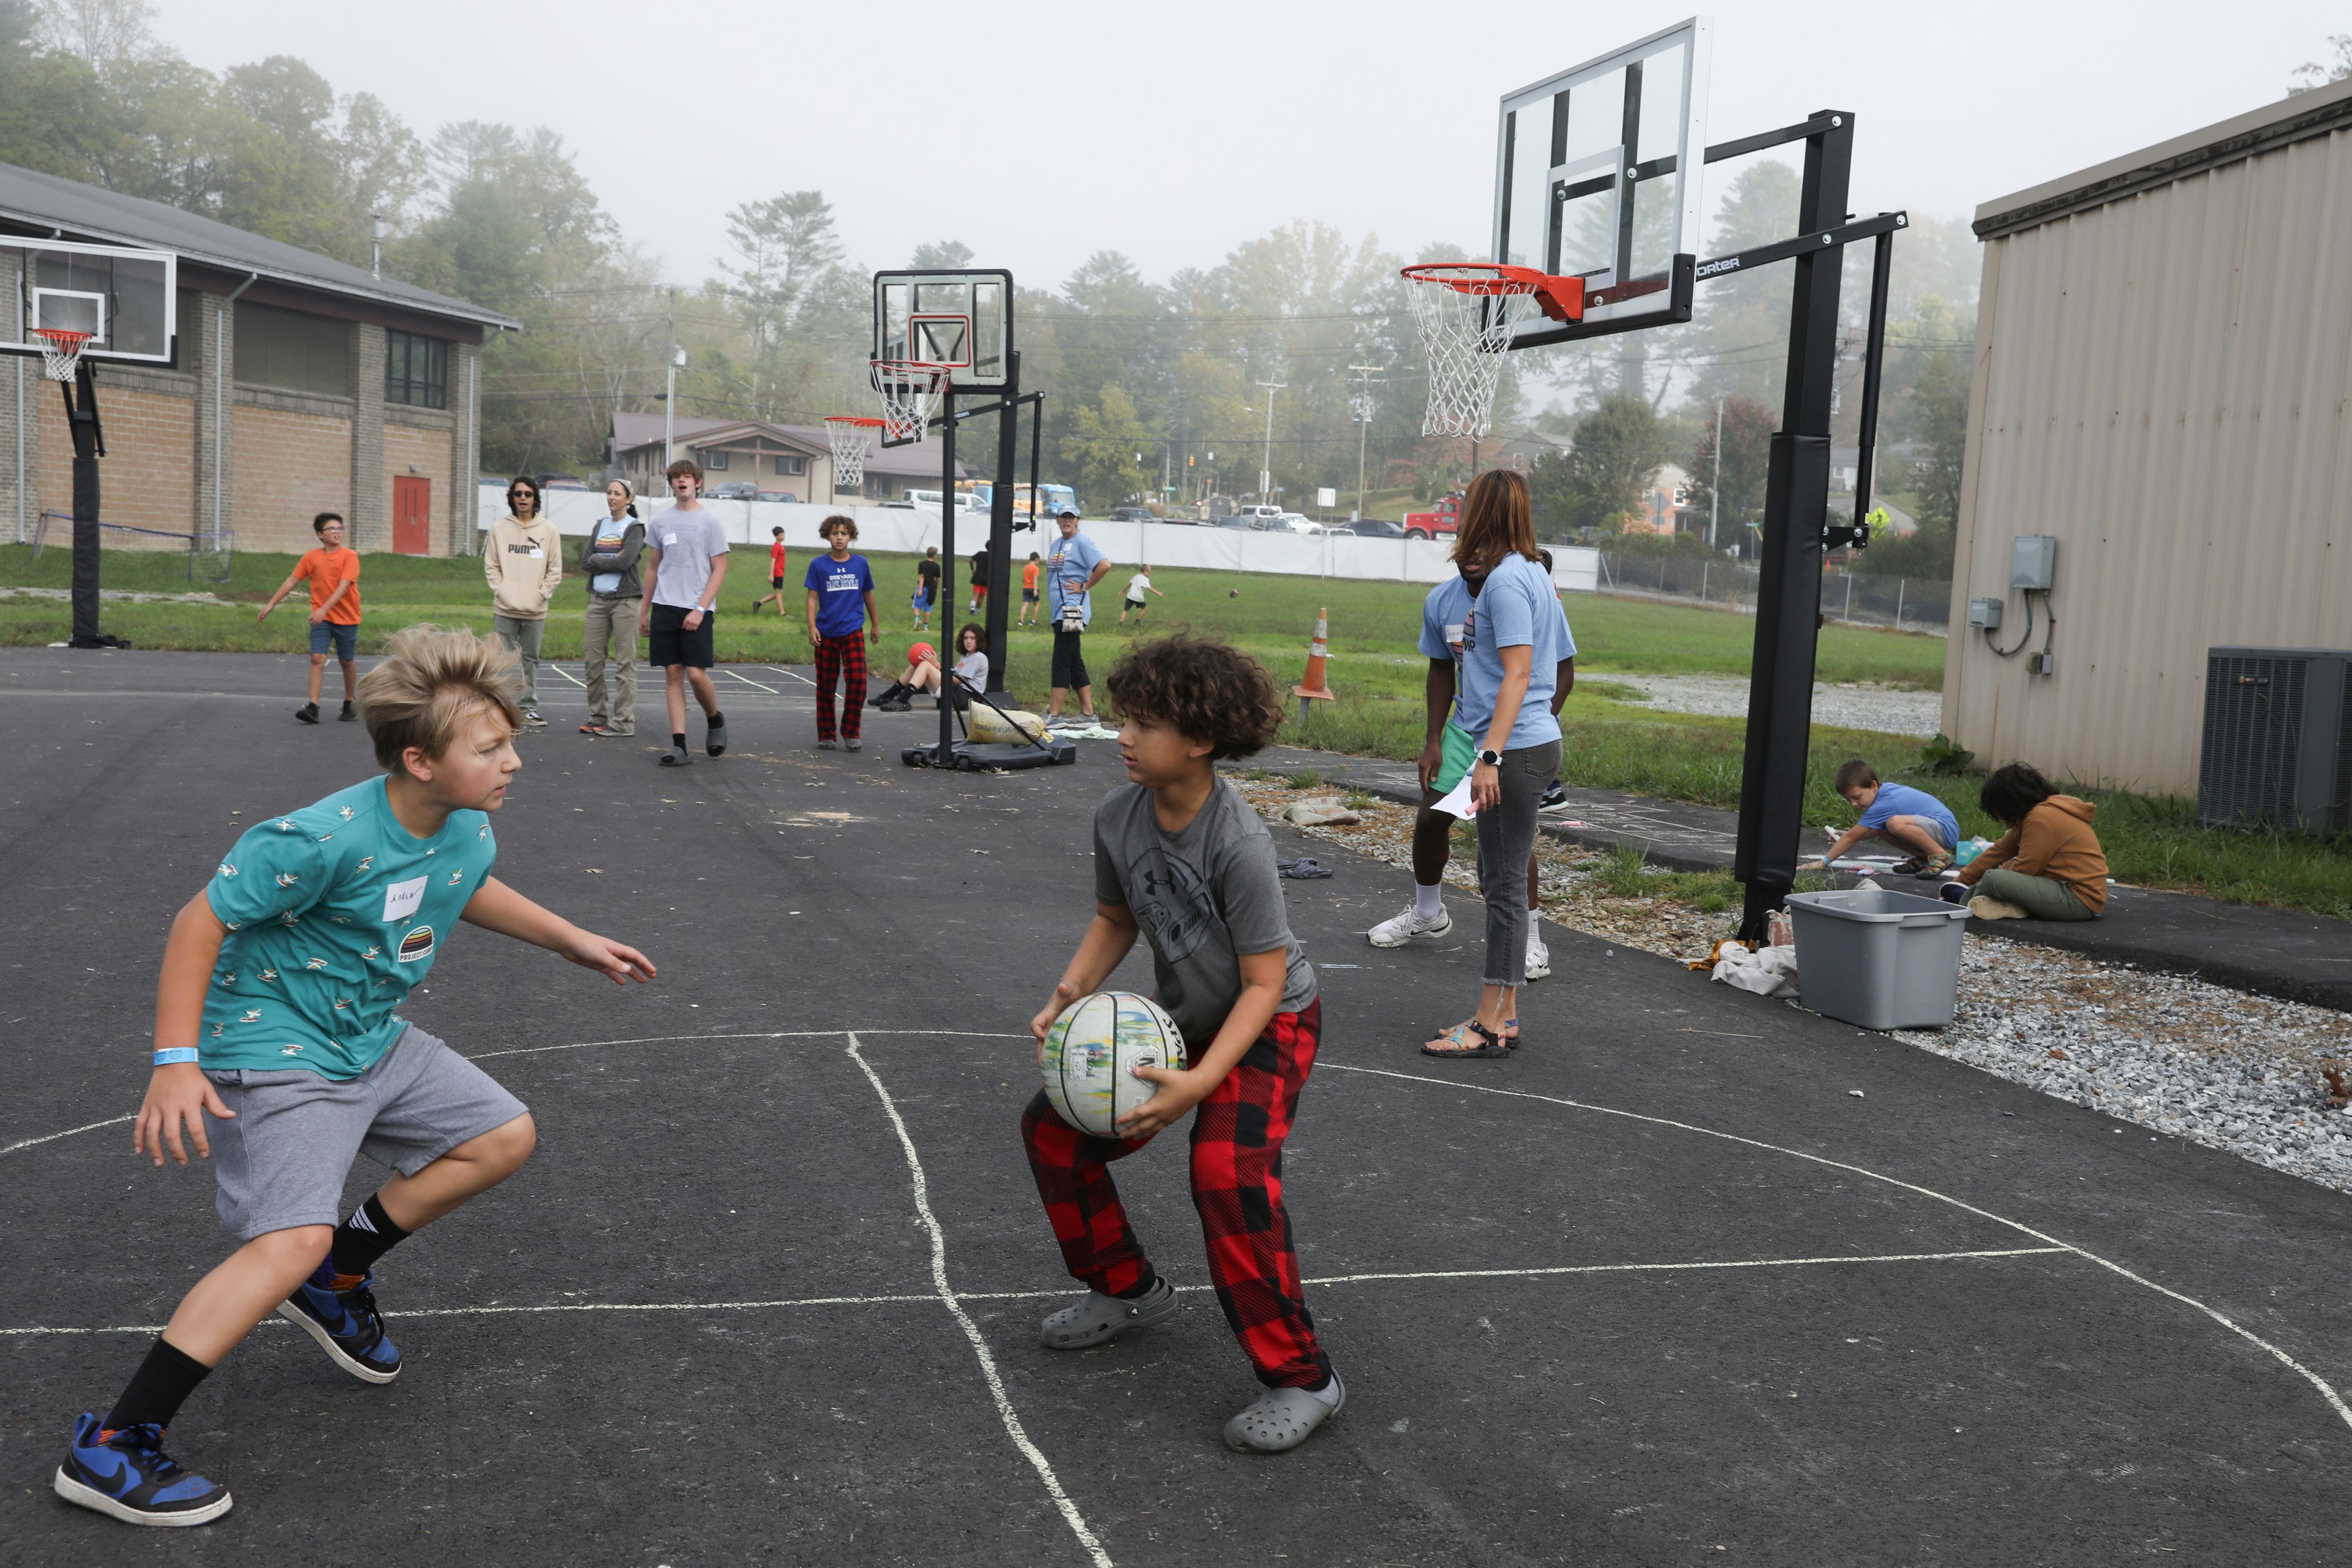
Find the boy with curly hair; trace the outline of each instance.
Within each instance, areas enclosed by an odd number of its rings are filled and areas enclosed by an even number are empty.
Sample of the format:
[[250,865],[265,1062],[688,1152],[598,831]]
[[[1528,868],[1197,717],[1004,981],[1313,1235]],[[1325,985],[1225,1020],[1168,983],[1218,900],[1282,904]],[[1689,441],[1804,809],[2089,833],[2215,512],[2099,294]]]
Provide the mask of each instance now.
[[[82,1414],[52,1485],[64,1500],[136,1525],[200,1525],[230,1510],[229,1490],[179,1467],[162,1450],[165,1426],[216,1364],[273,1310],[307,1331],[335,1366],[369,1384],[391,1384],[403,1369],[372,1292],[375,1260],[400,1241],[515,1173],[534,1148],[535,1126],[524,1105],[480,1068],[394,1011],[424,977],[458,919],[548,949],[618,984],[655,974],[641,952],[572,925],[489,876],[498,851],[489,823],[520,763],[511,740],[523,721],[517,653],[471,632],[416,625],[394,636],[387,658],[360,682],[357,700],[383,773],[247,831],[173,921],[159,982],[152,1076],[135,1124],[134,1152],[186,1164],[185,1142],[216,1164],[218,1217],[240,1246],[189,1291],[108,1415]],[[394,1175],[338,1226],[337,1206],[352,1157],[363,1152]]]
[[1317,980],[1288,925],[1270,835],[1255,812],[1214,771],[1216,760],[1255,753],[1276,733],[1283,710],[1271,677],[1252,658],[1224,645],[1179,635],[1132,647],[1114,666],[1107,684],[1125,720],[1119,748],[1130,781],[1104,798],[1095,816],[1096,910],[1072,961],[1031,1028],[1040,1043],[1063,1010],[1103,984],[1142,934],[1152,950],[1158,999],[1183,1030],[1189,1064],[1184,1069],[1136,1068],[1158,1091],[1120,1124],[1124,1138],[1100,1138],[1074,1130],[1040,1091],[1021,1121],[1034,1175],[1069,1273],[1090,1289],[1084,1300],[1045,1319],[1041,1340],[1050,1350],[1080,1350],[1171,1318],[1180,1306],[1172,1287],[1156,1273],[1131,1231],[1108,1167],[1192,1111],[1191,1184],[1217,1300],[1265,1393],[1225,1425],[1223,1440],[1237,1451],[1274,1453],[1294,1448],[1340,1408],[1346,1394],[1319,1342],[1305,1300],[1281,1189],[1280,1156],[1318,1047]]

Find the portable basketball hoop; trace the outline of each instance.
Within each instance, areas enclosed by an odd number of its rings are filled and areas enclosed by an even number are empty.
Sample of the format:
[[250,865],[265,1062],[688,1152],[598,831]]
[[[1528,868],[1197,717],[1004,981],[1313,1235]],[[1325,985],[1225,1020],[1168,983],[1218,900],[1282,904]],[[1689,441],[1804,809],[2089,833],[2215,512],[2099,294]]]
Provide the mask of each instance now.
[[75,378],[82,350],[95,336],[89,331],[59,328],[35,328],[31,334],[39,340],[45,371],[49,379],[60,383],[71,383]]
[[829,438],[833,463],[833,484],[835,491],[856,490],[862,487],[864,464],[868,455],[873,430],[887,428],[885,420],[869,416],[836,416],[824,419]]
[[948,387],[952,370],[949,365],[921,361],[874,359],[871,363],[871,383],[882,405],[885,437],[891,442],[902,444],[922,439],[937,402]]
[[1584,291],[1580,279],[1553,277],[1535,268],[1495,263],[1421,264],[1402,268],[1428,363],[1430,390],[1423,434],[1481,439],[1488,433],[1502,359],[1518,325],[1539,311],[1558,321],[1581,319]]

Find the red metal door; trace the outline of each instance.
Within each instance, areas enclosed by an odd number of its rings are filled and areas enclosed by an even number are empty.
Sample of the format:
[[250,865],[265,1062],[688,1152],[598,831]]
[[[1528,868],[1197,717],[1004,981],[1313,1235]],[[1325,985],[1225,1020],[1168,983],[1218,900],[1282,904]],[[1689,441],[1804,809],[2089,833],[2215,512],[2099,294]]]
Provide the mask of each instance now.
[[393,542],[394,552],[414,555],[430,554],[431,546],[430,478],[405,476],[394,478],[393,486]]

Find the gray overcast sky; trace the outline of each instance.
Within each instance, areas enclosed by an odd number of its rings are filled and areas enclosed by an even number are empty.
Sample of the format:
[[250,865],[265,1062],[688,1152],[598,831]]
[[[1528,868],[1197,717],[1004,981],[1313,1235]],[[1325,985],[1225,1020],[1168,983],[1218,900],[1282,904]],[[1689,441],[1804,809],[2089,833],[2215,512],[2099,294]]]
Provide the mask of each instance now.
[[[1486,11],[1455,3],[1197,0],[1186,8],[1059,3],[781,5],[751,0],[572,0],[560,6],[500,0],[400,0],[395,5],[322,6],[314,0],[162,0],[157,33],[191,60],[215,69],[282,51],[306,58],[342,92],[375,91],[420,132],[465,117],[551,126],[566,139],[609,210],[676,282],[699,280],[725,251],[722,213],[743,199],[816,186],[832,199],[853,262],[897,266],[924,239],[959,239],[1033,286],[1056,283],[1095,249],[1124,250],[1151,277],[1218,261],[1234,245],[1296,217],[1319,219],[1402,250],[1439,237],[1476,247],[1487,228],[1499,94],[1685,17],[1685,5],[1512,5]],[[1717,7],[1710,138],[1722,141],[1837,107],[1859,117],[1854,207],[1960,217],[1982,202],[2272,101],[2352,18],[2317,0],[2228,6],[2002,0],[1941,5],[1748,0]]]

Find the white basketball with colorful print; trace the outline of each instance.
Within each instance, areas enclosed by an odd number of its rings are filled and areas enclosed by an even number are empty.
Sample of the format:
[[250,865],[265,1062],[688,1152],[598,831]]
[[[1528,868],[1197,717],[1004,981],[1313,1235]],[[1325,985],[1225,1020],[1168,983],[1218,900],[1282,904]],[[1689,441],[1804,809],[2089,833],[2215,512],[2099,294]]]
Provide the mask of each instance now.
[[1055,1109],[1071,1126],[1096,1136],[1119,1138],[1116,1124],[1153,1097],[1158,1086],[1132,1073],[1139,1066],[1181,1070],[1189,1060],[1181,1033],[1172,1017],[1150,999],[1136,994],[1107,991],[1089,994],[1067,1007],[1047,1030],[1041,1058],[1045,1091]]

